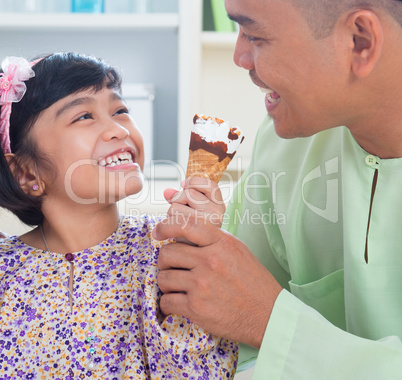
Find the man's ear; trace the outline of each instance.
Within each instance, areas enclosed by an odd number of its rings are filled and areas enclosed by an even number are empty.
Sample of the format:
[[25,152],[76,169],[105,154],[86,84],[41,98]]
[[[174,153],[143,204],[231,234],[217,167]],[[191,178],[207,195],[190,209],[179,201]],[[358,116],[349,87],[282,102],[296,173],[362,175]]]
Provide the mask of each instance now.
[[43,195],[45,191],[45,187],[43,182],[35,173],[35,172],[29,163],[23,162],[16,157],[13,153],[9,153],[5,155],[11,171],[13,173],[14,177],[19,184],[22,190],[27,194],[33,196],[39,196]]
[[384,34],[380,19],[374,12],[367,10],[357,10],[350,14],[347,19],[347,26],[353,39],[352,45],[352,57],[351,68],[354,75],[361,78],[369,75],[372,71],[380,58],[383,46]]

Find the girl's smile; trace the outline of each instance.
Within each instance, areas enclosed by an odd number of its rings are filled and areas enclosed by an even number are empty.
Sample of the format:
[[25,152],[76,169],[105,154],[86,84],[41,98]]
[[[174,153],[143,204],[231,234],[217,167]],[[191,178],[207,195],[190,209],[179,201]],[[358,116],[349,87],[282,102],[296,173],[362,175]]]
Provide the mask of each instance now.
[[101,166],[112,169],[119,169],[117,170],[128,168],[134,165],[139,166],[135,161],[135,154],[133,150],[129,150],[121,149],[120,151],[114,152],[109,155],[105,157],[100,159],[98,163]]

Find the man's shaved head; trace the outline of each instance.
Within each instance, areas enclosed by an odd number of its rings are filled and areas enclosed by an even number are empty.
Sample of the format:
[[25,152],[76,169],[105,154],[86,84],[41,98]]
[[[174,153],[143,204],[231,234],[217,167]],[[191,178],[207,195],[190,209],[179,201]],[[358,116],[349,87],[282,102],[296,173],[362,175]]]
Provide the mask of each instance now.
[[331,34],[336,23],[340,16],[345,12],[351,9],[356,8],[371,10],[380,9],[388,13],[402,26],[402,0],[289,0],[293,5],[300,9],[302,13],[308,22],[316,38],[325,38]]

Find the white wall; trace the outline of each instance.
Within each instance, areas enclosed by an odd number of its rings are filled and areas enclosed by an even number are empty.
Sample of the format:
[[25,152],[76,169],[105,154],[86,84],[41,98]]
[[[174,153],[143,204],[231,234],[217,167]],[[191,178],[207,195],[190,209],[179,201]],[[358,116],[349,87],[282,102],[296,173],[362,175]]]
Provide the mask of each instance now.
[[[165,30],[161,31],[157,30],[147,31],[135,30],[127,31],[123,30],[87,31],[70,31],[66,32],[62,30],[48,31],[34,30],[28,32],[23,30],[7,30],[1,32],[0,45],[0,59],[6,56],[14,55],[32,58],[38,55],[61,51],[72,51],[96,56],[109,62],[121,71],[124,83],[149,83],[155,85],[154,118],[155,123],[154,138],[154,159],[177,160],[177,125],[178,117],[177,112],[178,104],[177,100],[178,82],[178,44],[177,31]],[[132,115],[135,119],[135,109]]]
[[245,139],[233,161],[228,168],[231,170],[244,169],[248,166],[251,156],[252,147],[257,130],[263,119],[266,114],[266,110],[264,104],[264,95],[251,81],[247,71],[236,66],[233,61],[233,53],[234,45],[229,45],[209,47],[204,48],[202,52],[201,77],[200,100],[199,112],[212,116],[221,118],[228,121],[234,126],[238,126],[244,133]]

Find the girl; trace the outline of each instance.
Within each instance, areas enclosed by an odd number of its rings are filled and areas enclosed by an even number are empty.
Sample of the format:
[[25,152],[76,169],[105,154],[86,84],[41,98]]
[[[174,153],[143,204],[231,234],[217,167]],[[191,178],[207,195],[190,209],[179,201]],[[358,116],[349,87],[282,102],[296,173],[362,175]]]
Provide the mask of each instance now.
[[[142,137],[120,94],[121,79],[116,70],[101,60],[73,53],[58,53],[29,63],[23,58],[10,57],[3,60],[0,81],[1,106],[0,135],[2,151],[0,155],[0,206],[9,209],[25,223],[37,227],[20,237],[11,237],[0,240],[0,378],[49,379],[184,379],[226,379],[234,376],[237,348],[234,343],[212,336],[182,317],[161,315],[158,306],[159,291],[156,282],[159,244],[150,237],[155,221],[148,216],[136,218],[118,215],[116,201],[141,191],[143,183],[141,170],[144,162]],[[204,201],[197,211],[220,212],[219,206],[200,193]]]

